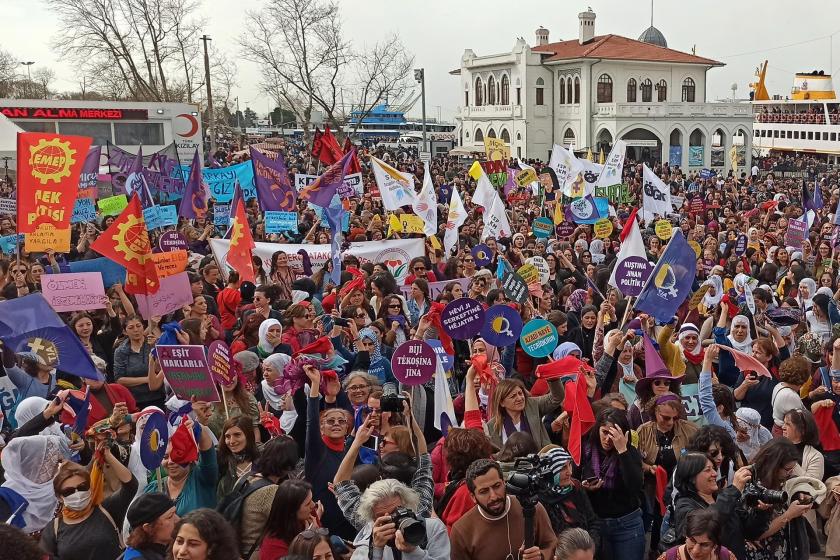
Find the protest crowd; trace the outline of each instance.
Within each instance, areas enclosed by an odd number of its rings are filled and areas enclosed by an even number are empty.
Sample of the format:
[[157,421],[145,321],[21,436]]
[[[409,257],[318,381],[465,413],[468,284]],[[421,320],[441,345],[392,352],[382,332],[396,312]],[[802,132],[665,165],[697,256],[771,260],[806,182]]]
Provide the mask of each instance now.
[[[4,384],[0,501],[0,558],[77,560],[518,559],[803,560],[815,554],[840,557],[840,326],[838,173],[807,159],[779,158],[725,174],[630,161],[620,140],[607,155],[575,154],[556,145],[548,161],[517,161],[496,144],[480,162],[441,155],[424,164],[416,151],[338,141],[327,128],[310,143],[294,140],[266,147],[227,145],[182,167],[161,154],[107,153],[109,178],[97,170],[106,152],[72,137],[57,137],[95,160],[92,180],[81,156],[63,177],[55,160],[19,159],[16,213],[0,216],[0,235],[13,238],[0,263],[0,376]],[[32,154],[49,135],[30,134]],[[64,199],[43,192],[64,187]]]

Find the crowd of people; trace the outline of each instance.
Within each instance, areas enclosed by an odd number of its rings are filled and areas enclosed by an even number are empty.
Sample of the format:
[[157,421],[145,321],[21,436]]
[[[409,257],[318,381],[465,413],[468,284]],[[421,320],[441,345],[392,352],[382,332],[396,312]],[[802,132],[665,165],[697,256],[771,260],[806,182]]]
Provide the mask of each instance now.
[[[211,218],[182,220],[177,229],[189,240],[192,302],[166,317],[140,318],[136,300],[118,283],[109,289],[106,309],[61,315],[89,353],[105,381],[78,378],[71,364],[55,365],[38,353],[16,353],[4,343],[0,371],[16,388],[3,422],[0,557],[17,559],[104,560],[454,559],[803,560],[817,552],[840,557],[840,316],[834,212],[840,199],[837,172],[813,173],[806,188],[820,188],[825,204],[811,213],[809,235],[797,246],[785,245],[787,225],[804,214],[803,182],[759,170],[704,177],[657,163],[652,170],[684,201],[665,217],[697,247],[696,297],[665,323],[634,309],[633,302],[609,282],[632,210],[643,199],[642,163],[624,162],[627,197],[611,201],[612,234],[596,237],[592,225],[578,224],[563,236],[535,237],[531,223],[564,202],[558,191],[511,197],[506,205],[512,232],[498,239],[483,239],[483,209],[471,201],[476,185],[467,160],[437,156],[428,167],[437,193],[458,190],[468,212],[452,255],[425,241],[425,254],[409,260],[407,274],[396,278],[388,265],[343,254],[340,283],[331,282],[331,260],[305,274],[295,256],[277,250],[267,262],[253,255],[258,272],[253,284],[214,259],[207,240],[224,235]],[[443,381],[407,387],[396,380],[389,359],[405,341],[448,339],[440,324],[443,307],[460,298],[510,306],[523,320],[546,319],[557,331],[557,345],[547,358],[533,357],[518,342],[499,348],[481,337],[442,344],[453,359]],[[159,366],[155,344],[208,345],[226,340],[234,360],[232,383],[223,387],[224,404],[176,399]],[[349,200],[349,242],[388,239],[389,219],[375,188],[369,156],[374,155],[423,182],[424,168],[415,154],[369,145],[359,150],[365,192]],[[114,218],[76,227],[69,254],[26,254],[1,260],[0,292],[6,301],[39,291],[44,277],[67,263],[99,257],[89,246]],[[268,235],[257,202],[250,201],[246,211],[256,241],[329,244],[330,230],[304,201],[298,201],[299,231]],[[505,265],[517,269],[535,255],[548,263],[549,277],[522,302],[513,301],[498,279]],[[144,467],[140,433],[157,413],[165,413],[170,434],[160,469]],[[91,399],[85,438],[72,437],[68,399],[86,386]],[[289,173],[318,173],[307,145],[289,141],[283,149]],[[656,263],[668,247],[650,223],[640,223],[649,262]],[[435,415],[435,400],[443,389],[453,400],[455,423],[445,427]],[[576,380],[543,374],[545,367],[572,359],[581,364]],[[444,238],[448,201],[439,195],[437,238]],[[486,242],[488,264],[479,264],[471,249]],[[1,216],[0,229],[15,232],[14,217]],[[241,160],[221,150],[213,159],[224,164]],[[735,252],[740,235],[748,236],[746,251]]]

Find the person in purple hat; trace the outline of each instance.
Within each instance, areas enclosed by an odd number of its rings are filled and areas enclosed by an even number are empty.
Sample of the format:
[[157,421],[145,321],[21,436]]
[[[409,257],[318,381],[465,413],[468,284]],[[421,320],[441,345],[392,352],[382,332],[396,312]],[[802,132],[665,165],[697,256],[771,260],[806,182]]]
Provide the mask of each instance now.
[[679,395],[682,377],[673,376],[664,363],[649,337],[644,334],[645,366],[645,377],[636,382],[636,391],[637,399],[631,406],[628,412],[629,421],[632,429],[637,429],[644,423],[653,419],[647,411],[651,400],[670,392]]

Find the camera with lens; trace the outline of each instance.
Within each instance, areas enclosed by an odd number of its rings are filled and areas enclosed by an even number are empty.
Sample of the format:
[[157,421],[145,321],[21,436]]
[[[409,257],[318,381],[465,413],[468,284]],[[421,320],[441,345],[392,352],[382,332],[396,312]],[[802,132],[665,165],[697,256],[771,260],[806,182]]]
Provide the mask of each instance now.
[[407,508],[400,507],[391,514],[391,521],[395,526],[397,530],[401,531],[404,541],[409,545],[424,548],[427,546],[427,534],[424,520],[418,516],[415,512]]
[[752,467],[752,482],[747,483],[742,494],[742,499],[745,504],[750,507],[756,507],[759,501],[769,505],[779,505],[788,503],[788,496],[786,492],[782,490],[771,490],[758,483],[754,466]]
[[408,402],[408,398],[397,393],[396,386],[392,383],[384,383],[382,390],[383,392],[380,398],[380,408],[382,412],[398,413],[402,413],[404,409],[403,403]]
[[514,471],[507,480],[506,485],[507,491],[516,496],[523,504],[528,501],[535,501],[540,494],[544,495],[550,493],[554,485],[554,473],[550,467],[550,459],[534,454],[525,457],[517,458],[514,464]]

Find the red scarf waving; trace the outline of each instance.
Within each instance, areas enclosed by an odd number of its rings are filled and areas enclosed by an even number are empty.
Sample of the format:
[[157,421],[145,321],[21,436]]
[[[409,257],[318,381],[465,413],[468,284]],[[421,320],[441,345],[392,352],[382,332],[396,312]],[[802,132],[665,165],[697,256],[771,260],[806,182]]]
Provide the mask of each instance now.
[[445,352],[450,355],[455,355],[452,339],[443,328],[441,321],[441,314],[445,306],[439,302],[432,302],[429,311],[426,316],[431,324],[436,330],[438,333],[438,337]]

